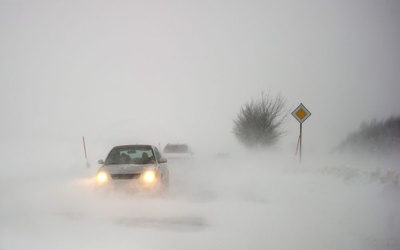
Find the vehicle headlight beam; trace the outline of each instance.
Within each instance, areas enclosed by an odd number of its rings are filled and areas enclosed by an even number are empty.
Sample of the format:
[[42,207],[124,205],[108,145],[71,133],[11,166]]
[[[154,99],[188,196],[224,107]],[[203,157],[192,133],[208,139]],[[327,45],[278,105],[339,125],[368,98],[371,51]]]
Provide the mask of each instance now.
[[96,181],[101,184],[103,184],[107,182],[108,182],[109,179],[109,175],[107,173],[103,172],[99,172],[96,176]]
[[146,170],[148,171],[144,172],[143,177],[142,177],[144,182],[147,183],[151,183],[155,182],[156,178],[156,174],[155,171],[151,170]]

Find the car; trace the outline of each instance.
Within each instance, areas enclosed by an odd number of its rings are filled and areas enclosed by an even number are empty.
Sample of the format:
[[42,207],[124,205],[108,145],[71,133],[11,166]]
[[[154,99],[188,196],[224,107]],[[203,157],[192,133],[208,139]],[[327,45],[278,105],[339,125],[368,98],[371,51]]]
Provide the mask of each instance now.
[[188,144],[176,143],[169,143],[164,147],[163,154],[167,159],[168,159],[171,164],[193,165],[194,159],[193,157],[194,153]]
[[98,170],[95,178],[97,187],[107,189],[114,189],[119,188],[139,190],[158,190],[168,188],[169,184],[169,171],[166,158],[163,158],[157,147],[150,145],[120,145],[112,148],[105,161],[99,159],[98,163],[103,165]]

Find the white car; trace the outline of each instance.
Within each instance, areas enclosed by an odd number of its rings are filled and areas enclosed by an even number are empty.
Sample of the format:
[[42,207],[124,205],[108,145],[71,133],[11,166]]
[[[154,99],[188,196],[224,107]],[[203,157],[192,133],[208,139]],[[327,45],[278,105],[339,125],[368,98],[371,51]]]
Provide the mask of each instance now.
[[101,160],[98,163],[103,165],[99,169],[96,175],[96,182],[99,187],[107,189],[111,188],[113,189],[117,188],[140,189],[156,189],[168,187],[169,183],[169,172],[167,164],[167,159],[164,159],[156,147],[151,145],[123,145],[114,147],[109,153],[105,161]]
[[193,165],[194,161],[194,157],[193,159],[194,152],[193,152],[188,144],[180,144],[178,143],[174,144],[170,143],[164,147],[163,153],[164,157],[168,159],[168,160],[171,164],[188,165]]

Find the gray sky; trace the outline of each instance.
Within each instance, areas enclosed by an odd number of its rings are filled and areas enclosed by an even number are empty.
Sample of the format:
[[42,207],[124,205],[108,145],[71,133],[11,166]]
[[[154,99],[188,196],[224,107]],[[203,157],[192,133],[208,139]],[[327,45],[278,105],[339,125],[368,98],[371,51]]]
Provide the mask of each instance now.
[[[2,140],[26,137],[31,138],[74,139],[84,135],[90,140],[99,142],[124,138],[133,142],[155,142],[187,141],[195,145],[212,144],[213,150],[231,146],[236,143],[232,133],[233,120],[242,105],[251,99],[258,97],[261,91],[276,93],[281,92],[293,109],[302,102],[313,114],[304,124],[304,143],[311,150],[335,145],[364,120],[381,119],[400,113],[400,1],[344,1],[209,1],[54,1],[50,0],[26,1],[0,1],[0,110],[1,114],[0,135]],[[291,146],[296,143],[299,124],[290,116],[286,126],[288,133],[283,142]]]

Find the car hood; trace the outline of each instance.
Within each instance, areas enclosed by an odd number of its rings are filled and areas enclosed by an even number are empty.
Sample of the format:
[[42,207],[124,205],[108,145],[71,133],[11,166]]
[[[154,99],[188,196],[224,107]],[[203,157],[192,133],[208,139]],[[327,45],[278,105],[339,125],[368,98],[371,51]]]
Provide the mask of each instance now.
[[155,165],[153,164],[138,165],[132,164],[119,164],[117,165],[104,165],[98,170],[100,171],[104,171],[110,174],[136,174],[144,172],[146,170],[151,169],[155,169]]

